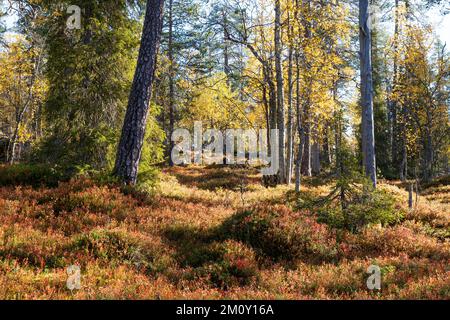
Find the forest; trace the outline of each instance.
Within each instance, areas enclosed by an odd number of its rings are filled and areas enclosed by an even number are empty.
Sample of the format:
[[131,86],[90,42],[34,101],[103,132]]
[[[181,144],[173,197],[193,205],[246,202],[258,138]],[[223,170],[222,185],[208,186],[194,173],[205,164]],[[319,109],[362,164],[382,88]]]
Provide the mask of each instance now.
[[321,300],[400,299],[449,300],[450,296],[450,57],[448,33],[441,22],[450,20],[450,5],[445,1],[433,0],[0,0],[0,300],[101,300],[244,299]]

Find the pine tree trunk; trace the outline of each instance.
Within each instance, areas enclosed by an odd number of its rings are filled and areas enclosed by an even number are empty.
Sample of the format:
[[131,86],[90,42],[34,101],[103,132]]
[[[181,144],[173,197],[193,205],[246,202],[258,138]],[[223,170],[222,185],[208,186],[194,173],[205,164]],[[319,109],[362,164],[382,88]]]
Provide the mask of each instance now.
[[148,110],[151,97],[153,83],[155,75],[157,55],[161,36],[164,0],[148,0],[140,49],[133,83],[130,95],[119,145],[117,155],[114,174],[127,184],[136,184],[137,180],[139,163],[141,157],[145,134],[148,114]]
[[374,129],[373,96],[372,63],[371,52],[371,31],[369,25],[370,14],[369,11],[369,0],[360,0],[359,5],[360,15],[359,19],[360,29],[360,49],[361,71],[361,92],[362,114],[362,131],[363,161],[365,173],[371,180],[375,188],[377,184],[375,152]]

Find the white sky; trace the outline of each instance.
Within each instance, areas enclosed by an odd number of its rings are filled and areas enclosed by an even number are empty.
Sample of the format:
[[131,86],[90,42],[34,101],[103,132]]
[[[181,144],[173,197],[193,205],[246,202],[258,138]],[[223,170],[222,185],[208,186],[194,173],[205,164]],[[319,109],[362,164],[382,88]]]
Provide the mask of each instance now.
[[450,46],[450,13],[445,16],[441,16],[438,10],[437,9],[433,9],[428,13],[429,19],[429,20],[435,27],[436,32],[439,38],[449,46]]

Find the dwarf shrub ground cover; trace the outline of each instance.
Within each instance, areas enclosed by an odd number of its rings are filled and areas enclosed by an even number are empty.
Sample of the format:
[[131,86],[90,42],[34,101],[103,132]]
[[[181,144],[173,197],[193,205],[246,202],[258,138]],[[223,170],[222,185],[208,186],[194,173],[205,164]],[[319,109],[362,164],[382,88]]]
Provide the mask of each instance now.
[[46,165],[35,165],[19,164],[21,165],[8,166],[0,165],[0,186],[25,185],[36,187],[45,186],[50,187],[54,187],[58,185],[58,182],[66,178],[60,171],[56,169]]
[[[212,182],[206,190],[201,184],[205,174],[216,178],[221,187],[231,174],[218,167],[189,167],[171,169],[163,172],[159,189],[148,198],[140,191],[126,190],[111,183],[99,184],[87,178],[79,178],[60,183],[54,188],[25,186],[17,183],[0,187],[0,298],[9,299],[277,299],[405,299],[448,299],[450,290],[449,241],[445,235],[449,226],[448,206],[421,198],[416,210],[407,210],[407,192],[395,186],[382,185],[395,199],[394,207],[404,213],[404,218],[394,223],[369,224],[356,233],[321,222],[316,208],[293,210],[297,203],[288,187],[265,189],[251,173],[245,191],[216,188]],[[382,269],[382,292],[369,291],[366,286],[367,269],[373,263]],[[67,277],[66,268],[71,265],[80,265],[82,272],[82,289],[72,292],[66,288]],[[327,195],[333,185],[318,185],[305,179],[302,194],[317,198]]]
[[320,261],[330,261],[337,256],[337,245],[330,232],[326,226],[318,223],[309,213],[299,212],[293,212],[284,206],[276,206],[272,207],[257,207],[244,211],[238,213],[223,223],[221,231],[224,237],[230,236],[249,244],[257,249],[262,253],[276,260],[289,260],[304,259]]

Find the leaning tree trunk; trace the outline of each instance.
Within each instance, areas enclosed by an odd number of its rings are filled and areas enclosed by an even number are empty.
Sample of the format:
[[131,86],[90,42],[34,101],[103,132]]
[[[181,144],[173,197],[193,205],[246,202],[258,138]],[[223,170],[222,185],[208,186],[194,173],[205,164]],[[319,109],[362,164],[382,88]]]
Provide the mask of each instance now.
[[114,173],[117,176],[126,184],[133,184],[137,183],[138,168],[142,152],[147,121],[149,104],[151,97],[152,87],[155,75],[157,55],[161,36],[164,0],[148,0],[140,49],[133,83],[130,95],[119,145],[117,155]]
[[362,115],[362,135],[363,163],[365,173],[371,180],[375,188],[377,184],[375,151],[374,128],[373,97],[372,61],[371,54],[371,31],[369,25],[370,14],[369,11],[369,0],[360,0],[359,3],[360,48],[361,76],[361,93]]

